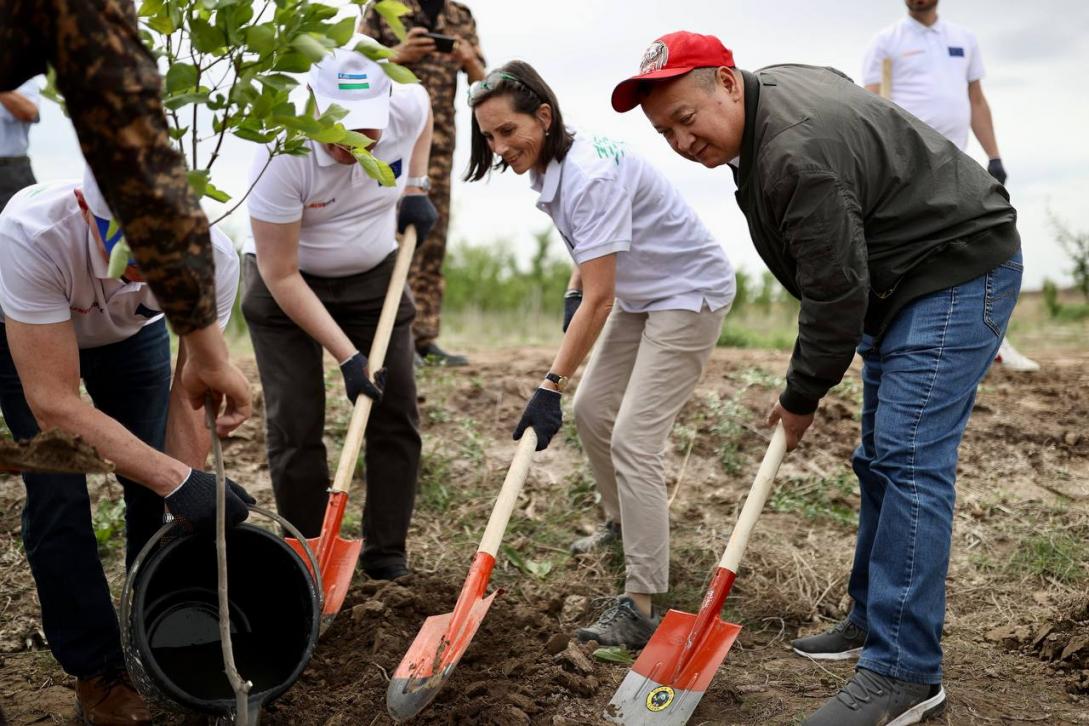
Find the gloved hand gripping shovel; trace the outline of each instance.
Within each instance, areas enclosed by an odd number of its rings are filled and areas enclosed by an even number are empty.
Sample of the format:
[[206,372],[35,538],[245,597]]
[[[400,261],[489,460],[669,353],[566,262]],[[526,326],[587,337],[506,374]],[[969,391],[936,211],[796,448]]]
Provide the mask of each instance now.
[[718,567],[713,576],[698,613],[693,615],[675,610],[669,611],[621,684],[603,714],[608,720],[628,726],[681,726],[687,723],[741,629],[739,625],[722,621],[719,616],[734,581],[740,561],[752,531],[771,490],[774,479],[786,450],[785,432],[780,422],[776,429]]
[[[320,536],[307,540],[317,556],[324,591],[321,629],[325,630],[342,607],[363,544],[362,540],[349,540],[340,536],[340,529],[348,498],[348,491],[362,445],[367,423],[374,401],[361,393],[356,399],[331,489]],[[411,226],[404,232],[379,318],[368,361],[370,376],[382,368],[391,334],[416,245],[416,230]],[[288,543],[307,561],[302,542],[288,537]]]
[[396,721],[403,721],[414,716],[433,700],[464,654],[499,590],[484,597],[494,564],[496,553],[523,485],[537,441],[535,430],[529,427],[521,437],[514,457],[498,496],[477,552],[453,611],[427,618],[417,636],[391,678],[387,692],[387,710]]

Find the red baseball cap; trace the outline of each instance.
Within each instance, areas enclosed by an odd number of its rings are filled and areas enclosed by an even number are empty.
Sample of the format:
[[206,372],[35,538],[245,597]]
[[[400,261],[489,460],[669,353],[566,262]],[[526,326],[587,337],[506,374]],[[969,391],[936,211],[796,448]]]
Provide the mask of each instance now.
[[697,68],[708,67],[735,66],[732,52],[715,36],[698,34],[685,31],[679,31],[662,36],[652,43],[643,54],[638,74],[619,83],[612,92],[612,106],[617,112],[624,113],[639,105],[637,89],[642,81],[657,81],[681,76]]

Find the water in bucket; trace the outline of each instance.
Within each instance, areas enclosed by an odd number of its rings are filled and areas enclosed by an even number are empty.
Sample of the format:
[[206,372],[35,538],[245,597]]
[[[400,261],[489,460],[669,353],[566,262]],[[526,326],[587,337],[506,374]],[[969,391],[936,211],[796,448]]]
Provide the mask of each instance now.
[[[126,655],[134,680],[145,696],[167,708],[225,715],[234,707],[234,694],[224,672],[219,634],[215,543],[211,537],[187,535],[152,550],[145,561],[135,563],[127,585],[129,599]],[[251,703],[267,703],[282,694],[301,674],[309,659],[318,637],[320,606],[318,592],[305,564],[282,538],[247,523],[228,532],[228,586],[232,640],[237,668],[243,678],[252,682]]]

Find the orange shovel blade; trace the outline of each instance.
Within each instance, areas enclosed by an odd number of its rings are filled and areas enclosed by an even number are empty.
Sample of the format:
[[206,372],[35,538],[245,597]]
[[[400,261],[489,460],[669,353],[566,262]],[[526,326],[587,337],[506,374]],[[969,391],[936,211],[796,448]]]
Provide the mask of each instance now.
[[705,638],[682,669],[674,676],[686,642],[696,622],[696,615],[670,609],[606,708],[605,717],[611,721],[629,726],[679,726],[687,723],[741,629],[739,625],[717,619],[711,625]]
[[[363,544],[361,540],[346,540],[338,536],[331,541],[331,550],[326,558],[326,564],[322,567],[321,578],[323,590],[322,631],[327,627],[342,607],[348,591]],[[289,537],[286,541],[299,555],[310,569],[310,562],[300,541]],[[309,538],[307,543],[320,560],[321,556],[319,546],[320,538]]]
[[477,552],[453,612],[427,618],[420,631],[391,678],[387,693],[387,709],[394,720],[401,721],[413,717],[432,701],[457,665],[468,647],[500,589],[484,597],[485,592],[495,560],[493,556],[485,552]]

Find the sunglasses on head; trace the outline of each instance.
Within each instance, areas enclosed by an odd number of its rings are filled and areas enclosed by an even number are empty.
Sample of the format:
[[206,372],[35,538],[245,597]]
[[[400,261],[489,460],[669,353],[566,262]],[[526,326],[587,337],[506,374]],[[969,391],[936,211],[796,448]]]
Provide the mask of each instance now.
[[507,71],[497,70],[491,72],[482,79],[471,84],[467,93],[469,107],[475,106],[484,97],[491,93],[500,89],[505,83],[523,88],[540,101],[540,96],[522,80]]

